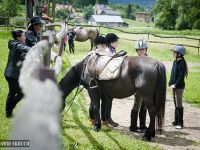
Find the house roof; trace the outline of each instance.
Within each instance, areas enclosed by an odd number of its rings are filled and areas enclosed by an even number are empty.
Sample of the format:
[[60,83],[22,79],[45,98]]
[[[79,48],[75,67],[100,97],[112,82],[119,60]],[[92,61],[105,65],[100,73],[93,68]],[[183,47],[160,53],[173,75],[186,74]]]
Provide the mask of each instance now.
[[101,14],[104,13],[107,15],[122,15],[117,11],[115,11],[110,9],[106,9],[104,10],[103,10]]
[[116,23],[123,23],[124,22],[122,18],[120,17],[122,16],[118,16],[104,15],[92,15],[90,19],[88,20],[92,20],[93,18],[94,21],[104,23],[102,22]]
[[99,8],[99,9],[103,11],[103,10],[108,9],[112,9],[107,5],[100,4],[102,5],[98,4],[97,4],[94,6]]

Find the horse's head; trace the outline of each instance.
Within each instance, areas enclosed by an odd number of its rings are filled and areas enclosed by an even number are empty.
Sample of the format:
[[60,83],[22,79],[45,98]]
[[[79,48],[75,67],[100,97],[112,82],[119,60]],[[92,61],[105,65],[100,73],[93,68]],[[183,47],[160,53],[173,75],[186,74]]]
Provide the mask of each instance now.
[[70,94],[72,90],[81,84],[81,78],[84,66],[84,61],[86,60],[82,60],[82,61],[73,66],[65,75],[61,80],[59,83],[59,88],[61,91],[63,95],[64,99]]

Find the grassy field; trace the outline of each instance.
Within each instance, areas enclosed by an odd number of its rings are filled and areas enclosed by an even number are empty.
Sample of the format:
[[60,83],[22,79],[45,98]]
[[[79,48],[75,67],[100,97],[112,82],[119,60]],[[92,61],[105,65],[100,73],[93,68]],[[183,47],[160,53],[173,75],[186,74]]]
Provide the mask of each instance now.
[[[157,147],[151,147],[145,142],[138,140],[133,136],[118,131],[114,131],[108,128],[103,128],[101,132],[94,132],[88,118],[88,104],[87,104],[89,100],[84,98],[84,93],[80,93],[75,100],[71,108],[67,114],[65,114],[66,111],[62,114],[62,133],[61,137],[63,142],[63,149],[114,149],[136,149],[140,150],[153,149],[160,149]],[[0,127],[0,139],[9,139],[9,135],[12,123],[12,120],[5,119],[4,109],[5,105],[5,101],[8,89],[3,73],[7,60],[8,51],[7,47],[7,43],[9,36],[9,32],[3,33],[3,35],[0,31],[0,57],[1,61],[0,66],[0,99],[1,97],[0,105],[0,116],[1,120]],[[200,94],[198,89],[200,88],[200,72],[190,72],[187,80],[186,81],[186,89],[184,95],[184,100],[193,104],[200,107]],[[89,52],[90,46],[89,41],[81,43],[75,42],[76,48],[75,54],[69,54],[67,50],[64,53],[64,66],[62,72],[59,77],[59,80],[70,67],[72,65],[84,58],[85,55]],[[148,55],[159,60],[169,61],[173,61],[172,55],[169,45],[157,44],[149,43]],[[127,51],[129,55],[136,55],[134,47],[134,41],[130,41],[124,40],[124,38],[137,39],[143,38],[144,35],[129,35],[114,31],[120,36],[118,51],[123,49]],[[188,52],[186,56],[186,61],[191,62],[200,63],[200,56],[195,53],[196,49],[188,49]],[[101,32],[105,34],[109,32],[113,32],[113,30],[101,29]],[[70,96],[67,99],[67,103],[72,99],[75,92],[72,92]],[[191,69],[198,69],[199,71],[199,67],[195,67]],[[181,42],[188,42],[186,41],[180,41]],[[179,42],[178,40],[173,42]],[[169,71],[168,74],[168,79],[169,77]]]

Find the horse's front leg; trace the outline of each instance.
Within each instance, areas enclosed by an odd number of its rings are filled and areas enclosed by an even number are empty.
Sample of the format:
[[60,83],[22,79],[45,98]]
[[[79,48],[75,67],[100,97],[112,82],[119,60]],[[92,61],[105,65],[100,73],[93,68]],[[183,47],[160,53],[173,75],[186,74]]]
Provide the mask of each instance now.
[[150,123],[148,128],[143,137],[143,140],[150,141],[151,141],[151,138],[154,137],[155,137],[155,122],[156,110],[153,100],[153,98],[149,98],[152,96],[150,96],[147,98],[148,97],[144,98],[144,102],[147,107],[150,118]]
[[95,120],[94,121],[94,129],[95,131],[99,131],[101,128],[101,122],[99,110],[100,110],[100,95],[98,89],[89,89],[88,91],[91,101],[91,105],[94,115],[93,113],[94,117]]

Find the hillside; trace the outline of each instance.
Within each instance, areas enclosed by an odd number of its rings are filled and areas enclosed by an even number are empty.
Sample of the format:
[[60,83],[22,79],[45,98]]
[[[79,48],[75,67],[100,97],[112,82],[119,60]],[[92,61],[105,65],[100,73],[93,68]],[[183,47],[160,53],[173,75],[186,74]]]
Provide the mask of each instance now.
[[111,3],[120,4],[125,4],[132,3],[143,6],[148,8],[153,6],[155,4],[156,0],[110,0]]

